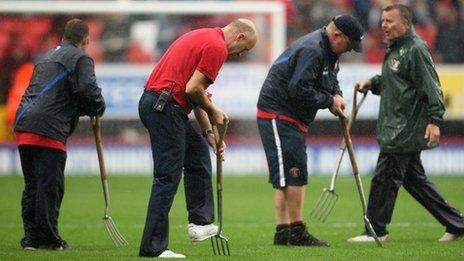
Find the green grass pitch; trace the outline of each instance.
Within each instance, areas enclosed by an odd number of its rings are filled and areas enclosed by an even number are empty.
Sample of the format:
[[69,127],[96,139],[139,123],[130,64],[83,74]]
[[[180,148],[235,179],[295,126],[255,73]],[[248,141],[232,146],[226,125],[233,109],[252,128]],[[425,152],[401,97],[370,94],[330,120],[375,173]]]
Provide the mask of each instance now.
[[[310,219],[308,215],[324,187],[329,184],[329,177],[310,177],[305,205],[305,218],[312,234],[331,243],[330,248],[278,247],[272,245],[274,226],[273,193],[265,175],[246,177],[234,177],[226,176],[224,182],[224,234],[230,239],[231,257],[214,257],[209,240],[193,244],[188,240],[186,227],[187,217],[182,183],[179,189],[170,214],[170,248],[186,255],[188,259],[201,260],[227,259],[232,260],[425,260],[464,260],[464,240],[447,243],[440,243],[436,241],[444,232],[444,228],[401,188],[390,229],[390,237],[382,249],[373,244],[357,244],[347,243],[346,239],[361,232],[363,224],[360,204],[353,177],[339,178],[336,190],[340,197],[334,210],[325,223],[320,223]],[[110,177],[110,189],[112,204],[112,216],[119,229],[131,244],[125,247],[115,247],[107,235],[102,222],[103,208],[103,199],[100,180],[98,176],[75,177],[66,177],[66,190],[59,221],[61,234],[73,248],[69,251],[58,252],[50,251],[25,252],[20,248],[19,241],[23,233],[20,212],[20,204],[23,181],[21,176],[1,176],[0,181],[0,260],[22,260],[26,259],[43,260],[123,260],[138,259],[138,249],[145,220],[146,210],[152,179],[151,177]],[[432,179],[449,202],[455,207],[464,210],[464,177],[434,177]],[[363,181],[367,197],[370,179],[366,177]]]

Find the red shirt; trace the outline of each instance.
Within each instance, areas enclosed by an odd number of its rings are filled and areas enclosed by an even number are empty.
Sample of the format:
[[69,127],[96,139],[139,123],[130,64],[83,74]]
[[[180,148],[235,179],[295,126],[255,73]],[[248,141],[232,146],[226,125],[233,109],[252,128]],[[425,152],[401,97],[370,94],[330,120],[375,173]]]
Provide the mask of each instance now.
[[195,70],[201,71],[210,81],[210,84],[214,82],[218,74],[220,69],[226,60],[228,55],[228,51],[222,30],[219,27],[215,28],[207,28],[195,30],[185,34],[178,38],[169,48],[158,63],[152,72],[145,85],[146,89],[154,91],[158,93],[163,90],[171,90],[172,85],[176,84],[172,91],[173,95],[173,100],[181,106],[188,114],[192,109],[191,105],[187,102],[185,95],[186,84],[189,81]]
[[41,135],[33,133],[27,132],[15,132],[15,134],[18,146],[21,145],[31,145],[43,147],[51,148],[59,150],[66,152],[66,145],[63,143],[57,140]]

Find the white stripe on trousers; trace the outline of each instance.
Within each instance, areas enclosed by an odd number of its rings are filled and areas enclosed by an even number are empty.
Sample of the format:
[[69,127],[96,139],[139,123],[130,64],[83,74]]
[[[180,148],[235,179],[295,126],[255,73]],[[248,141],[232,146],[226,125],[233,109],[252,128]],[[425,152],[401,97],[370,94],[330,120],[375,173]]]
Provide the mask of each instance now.
[[279,167],[279,177],[280,185],[281,187],[285,187],[285,180],[284,169],[282,153],[281,144],[275,119],[272,119],[273,132],[274,134],[275,142],[277,150],[277,154]]

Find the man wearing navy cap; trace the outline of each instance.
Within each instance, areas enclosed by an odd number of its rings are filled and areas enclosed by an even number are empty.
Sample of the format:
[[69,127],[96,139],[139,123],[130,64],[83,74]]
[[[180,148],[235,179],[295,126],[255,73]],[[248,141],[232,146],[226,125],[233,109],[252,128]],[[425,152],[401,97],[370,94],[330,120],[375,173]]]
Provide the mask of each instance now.
[[308,174],[305,135],[308,131],[308,126],[314,119],[319,109],[329,109],[336,117],[339,110],[344,111],[345,103],[337,80],[338,66],[338,59],[341,54],[354,50],[358,52],[362,52],[362,26],[356,18],[348,15],[341,15],[335,17],[327,26],[299,38],[282,53],[273,64],[262,86],[257,106],[257,122],[269,168],[269,181],[274,189],[274,201],[276,213],[276,231],[274,238],[274,245],[317,246],[329,246],[327,242],[317,239],[309,233],[303,219],[302,208],[304,201]]

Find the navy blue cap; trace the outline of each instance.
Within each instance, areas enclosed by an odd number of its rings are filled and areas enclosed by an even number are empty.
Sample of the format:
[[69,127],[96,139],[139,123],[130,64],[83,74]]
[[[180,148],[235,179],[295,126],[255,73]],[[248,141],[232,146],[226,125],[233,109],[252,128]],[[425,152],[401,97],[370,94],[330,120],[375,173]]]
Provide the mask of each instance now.
[[333,20],[332,20],[337,28],[350,39],[350,44],[353,50],[357,52],[361,52],[362,50],[362,46],[361,41],[363,37],[363,31],[362,26],[358,20],[354,17],[350,15],[341,15],[333,18]]

